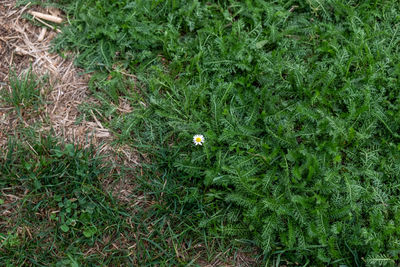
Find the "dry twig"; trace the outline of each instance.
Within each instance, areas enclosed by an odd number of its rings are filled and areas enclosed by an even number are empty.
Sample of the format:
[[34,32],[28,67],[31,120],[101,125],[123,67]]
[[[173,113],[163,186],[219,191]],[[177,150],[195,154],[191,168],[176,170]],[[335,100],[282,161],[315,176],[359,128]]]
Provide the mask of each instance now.
[[60,24],[63,21],[62,18],[51,15],[38,12],[34,11],[29,11],[28,13],[32,15],[35,18],[39,18],[48,21]]

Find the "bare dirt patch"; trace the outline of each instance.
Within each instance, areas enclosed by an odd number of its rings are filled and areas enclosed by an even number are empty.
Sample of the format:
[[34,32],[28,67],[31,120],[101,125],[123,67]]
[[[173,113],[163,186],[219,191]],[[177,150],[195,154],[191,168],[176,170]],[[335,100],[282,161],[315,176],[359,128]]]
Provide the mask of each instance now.
[[[111,133],[106,129],[94,118],[83,119],[80,123],[75,123],[79,114],[78,106],[83,103],[90,103],[95,101],[88,93],[88,75],[83,75],[83,70],[75,67],[72,60],[49,52],[51,45],[51,40],[56,36],[57,31],[47,26],[39,27],[23,19],[24,14],[32,10],[39,11],[46,14],[61,15],[60,11],[53,9],[45,9],[40,7],[27,5],[15,8],[15,0],[0,0],[0,90],[10,90],[8,82],[10,78],[10,70],[14,71],[19,77],[31,69],[38,77],[48,75],[48,83],[42,91],[45,100],[42,111],[34,116],[28,110],[23,117],[27,126],[39,121],[42,126],[40,130],[45,132],[53,129],[56,135],[67,141],[82,144],[90,138],[92,143],[108,142],[111,138]],[[14,133],[16,116],[11,107],[1,105],[0,110],[0,145],[5,145],[8,137]]]

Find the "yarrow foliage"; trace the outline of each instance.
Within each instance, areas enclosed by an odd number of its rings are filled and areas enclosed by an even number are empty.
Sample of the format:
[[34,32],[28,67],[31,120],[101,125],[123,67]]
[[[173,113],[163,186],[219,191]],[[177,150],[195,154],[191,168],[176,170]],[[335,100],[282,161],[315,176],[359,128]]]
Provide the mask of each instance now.
[[[77,0],[73,10],[75,18],[56,43],[56,48],[68,47],[79,50],[78,62],[84,67],[108,73],[92,80],[92,89],[102,102],[101,108],[110,126],[122,140],[140,148],[153,157],[154,171],[150,177],[161,176],[169,183],[159,183],[165,203],[175,203],[172,209],[186,215],[186,219],[206,230],[209,235],[251,241],[261,248],[267,257],[283,257],[292,262],[310,262],[313,266],[333,264],[360,265],[391,264],[399,260],[400,242],[400,204],[398,200],[400,167],[400,125],[399,84],[400,72],[399,47],[400,37],[396,27],[399,20],[399,5],[394,1],[210,1],[89,1]],[[134,73],[139,92],[124,95],[134,108],[132,112],[121,117],[114,105],[107,103],[107,99],[119,100],[110,96],[123,75],[116,66]],[[184,141],[193,138],[191,133],[203,131],[207,138],[207,147],[191,150]],[[205,139],[195,135],[193,142],[200,146]]]

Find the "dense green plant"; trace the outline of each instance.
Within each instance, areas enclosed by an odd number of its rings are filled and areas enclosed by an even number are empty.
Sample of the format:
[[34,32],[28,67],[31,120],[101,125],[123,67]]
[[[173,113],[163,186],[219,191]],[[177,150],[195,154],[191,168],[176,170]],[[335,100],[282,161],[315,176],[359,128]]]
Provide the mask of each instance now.
[[[399,193],[400,154],[399,135],[399,78],[400,72],[398,23],[400,15],[396,1],[261,1],[140,1],[72,0],[65,10],[71,17],[71,26],[65,28],[55,43],[55,49],[69,48],[78,51],[77,63],[91,71],[98,71],[91,85],[92,90],[102,101],[102,105],[93,108],[104,115],[104,123],[120,137],[120,141],[129,143],[150,157],[148,187],[165,201],[154,209],[177,214],[196,227],[207,229],[209,236],[234,237],[244,242],[250,240],[263,249],[266,260],[276,257],[312,265],[345,264],[351,266],[391,264],[399,260],[400,244],[399,236],[400,204],[396,197]],[[121,115],[117,108],[119,96],[130,101],[134,111]],[[193,134],[203,134],[206,139],[202,147],[192,145]],[[126,71],[135,74],[134,86],[124,82]]]

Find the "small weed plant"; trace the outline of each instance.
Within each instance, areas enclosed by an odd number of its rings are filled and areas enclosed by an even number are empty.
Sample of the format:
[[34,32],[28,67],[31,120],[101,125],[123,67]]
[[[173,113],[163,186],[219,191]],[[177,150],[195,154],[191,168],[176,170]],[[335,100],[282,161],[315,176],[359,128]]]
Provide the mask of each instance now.
[[65,266],[94,265],[111,265],[128,264],[127,256],[124,249],[129,245],[119,243],[120,235],[128,236],[123,240],[128,243],[129,231],[135,231],[126,224],[127,215],[111,194],[104,191],[103,178],[110,177],[109,167],[92,146],[86,149],[70,144],[63,144],[50,133],[38,134],[32,128],[26,128],[16,134],[19,138],[10,137],[7,150],[2,152],[0,159],[0,211],[2,215],[0,229],[0,262],[2,266],[41,265]]
[[[171,235],[183,237],[195,233],[207,239],[235,240],[239,243],[256,245],[264,251],[264,261],[279,259],[316,266],[337,265],[359,266],[392,265],[399,263],[400,241],[400,203],[398,199],[400,184],[400,131],[399,75],[400,10],[397,1],[348,1],[342,0],[312,1],[223,1],[72,0],[60,2],[72,22],[55,41],[55,50],[71,49],[78,52],[77,63],[89,71],[96,71],[89,86],[101,104],[90,108],[103,115],[103,123],[115,133],[121,143],[129,144],[148,156],[149,164],[143,164],[142,190],[161,200],[153,208],[157,216],[168,214]],[[73,221],[83,213],[74,215],[79,202],[71,203],[58,199],[64,213],[59,214],[63,231],[74,233]],[[121,98],[133,107],[130,113],[121,113],[118,108]],[[88,236],[96,233],[90,222],[80,224]],[[197,134],[204,135],[204,143],[195,147],[192,137]],[[32,181],[33,189],[46,188],[46,181]]]
[[44,82],[45,77],[39,79],[29,68],[28,71],[19,75],[13,70],[10,71],[10,91],[3,87],[0,93],[0,99],[3,103],[11,106],[15,108],[18,112],[23,108],[37,108],[42,101],[40,89],[41,89]]

